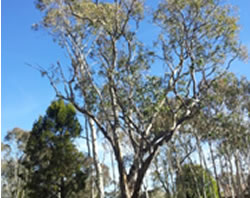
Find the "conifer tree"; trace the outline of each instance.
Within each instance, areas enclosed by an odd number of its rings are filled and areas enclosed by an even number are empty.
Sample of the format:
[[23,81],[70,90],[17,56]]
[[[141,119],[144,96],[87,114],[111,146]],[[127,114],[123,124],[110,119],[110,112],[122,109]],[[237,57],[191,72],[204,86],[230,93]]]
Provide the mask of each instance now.
[[76,112],[71,104],[66,104],[61,100],[57,101],[54,101],[47,110],[46,115],[37,120],[34,125],[29,138],[25,152],[26,158],[24,165],[29,171],[27,184],[26,187],[28,191],[28,197],[44,197],[51,198],[58,197],[62,198],[71,197],[78,197],[77,194],[84,190],[85,183],[87,176],[87,170],[86,166],[87,159],[77,149],[73,143],[73,140],[80,135],[81,127],[76,117]]

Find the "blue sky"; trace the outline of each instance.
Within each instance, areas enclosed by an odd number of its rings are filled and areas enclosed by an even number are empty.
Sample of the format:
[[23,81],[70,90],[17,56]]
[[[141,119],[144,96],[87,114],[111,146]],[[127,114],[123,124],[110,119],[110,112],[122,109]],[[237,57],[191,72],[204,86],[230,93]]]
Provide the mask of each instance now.
[[[53,99],[55,99],[55,95],[47,79],[46,78],[42,78],[39,72],[27,66],[27,63],[36,65],[37,64],[46,67],[59,60],[66,60],[65,57],[64,51],[57,46],[47,34],[46,32],[42,31],[35,32],[31,29],[31,25],[39,20],[41,16],[34,6],[34,1],[6,0],[2,0],[2,47],[2,60],[1,64],[2,70],[1,82],[2,98],[1,126],[2,140],[7,131],[17,127],[27,130],[31,129],[34,122],[38,117],[40,115],[44,115],[45,111]],[[235,5],[239,6],[240,24],[241,28],[240,39],[246,45],[250,52],[250,19],[249,21],[250,4],[250,0],[229,0]],[[246,63],[236,61],[232,66],[231,70],[239,76],[244,74],[250,81],[250,62]]]

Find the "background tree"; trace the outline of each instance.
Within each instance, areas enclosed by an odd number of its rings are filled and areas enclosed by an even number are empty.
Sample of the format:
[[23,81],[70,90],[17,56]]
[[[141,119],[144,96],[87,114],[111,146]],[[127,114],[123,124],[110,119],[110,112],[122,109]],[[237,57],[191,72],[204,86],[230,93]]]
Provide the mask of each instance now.
[[[191,118],[196,116],[208,94],[213,82],[221,78],[234,60],[239,57],[244,58],[245,54],[237,38],[238,32],[237,19],[230,8],[222,4],[220,0],[165,0],[159,3],[157,9],[150,13],[144,11],[144,1],[136,0],[119,0],[94,2],[90,0],[36,0],[36,6],[44,14],[40,25],[51,33],[57,42],[67,50],[70,61],[70,66],[66,71],[59,61],[52,70],[46,70],[39,68],[44,76],[48,77],[58,97],[71,102],[77,110],[94,122],[94,126],[99,130],[112,147],[116,161],[119,174],[119,185],[122,198],[137,198],[146,173],[152,161],[163,144],[170,141],[173,135]],[[150,14],[151,20],[148,26],[159,25],[155,35],[143,41],[140,37],[139,30],[144,14]],[[167,126],[160,130],[154,126],[162,111],[166,111],[169,117]]]
[[[181,196],[177,185],[174,180],[182,171],[183,164],[196,164],[209,171],[214,178],[213,184],[216,185],[217,193],[210,187],[208,196],[208,189],[206,186],[200,187],[199,196],[206,197],[243,197],[247,190],[247,177],[249,174],[249,131],[249,82],[244,78],[237,79],[231,72],[224,76],[224,77],[213,83],[206,100],[204,100],[198,115],[184,124],[171,140],[161,148],[161,152],[157,155],[151,168],[152,178],[154,188],[161,188],[173,198]],[[168,123],[168,115],[163,112],[153,127],[160,128],[164,128]],[[206,183],[206,176],[204,171],[202,177],[200,177],[202,184]]]
[[[218,197],[218,190],[216,185],[216,181],[213,178],[210,172],[207,170],[198,165],[189,164],[185,164],[182,168],[182,171],[177,174],[176,183],[176,184],[178,191],[178,198],[196,198],[204,197],[203,194],[203,190],[205,187],[205,197],[210,198],[214,198]],[[203,178],[204,173],[205,175],[205,181]],[[213,196],[215,192],[216,196]]]
[[27,175],[27,172],[21,162],[24,160],[24,150],[29,137],[29,132],[23,130],[19,128],[15,128],[12,130],[7,132],[7,134],[4,139],[4,142],[1,142],[1,149],[2,153],[1,158],[1,197],[5,198],[16,197],[21,198],[25,198],[26,196],[26,191],[24,188],[25,184],[25,180],[21,179],[20,176],[23,175]]
[[[222,194],[228,194],[229,188],[231,191],[231,196],[241,197],[246,186],[247,176],[249,173],[249,133],[250,135],[249,126],[249,81],[243,78],[237,79],[233,74],[229,73],[223,78],[214,82],[206,100],[204,100],[203,108],[201,110],[198,118],[191,121],[189,126],[182,130],[184,131],[193,134],[200,139],[202,146],[206,148],[210,152],[205,154],[205,158],[211,158],[207,162],[212,164],[213,173],[217,182],[217,186],[220,190]],[[224,177],[227,173],[227,181],[224,179],[219,179]]]
[[73,143],[73,140],[80,135],[81,127],[76,117],[76,113],[73,106],[70,104],[66,104],[61,100],[52,102],[52,103],[47,110],[45,116],[41,117],[36,121],[30,134],[25,153],[27,159],[23,163],[25,167],[28,171],[28,175],[26,187],[28,191],[28,197],[44,197],[53,198],[58,196],[62,198],[71,197],[80,197],[77,195],[83,191],[88,174],[87,175],[88,159],[85,157],[78,151]]

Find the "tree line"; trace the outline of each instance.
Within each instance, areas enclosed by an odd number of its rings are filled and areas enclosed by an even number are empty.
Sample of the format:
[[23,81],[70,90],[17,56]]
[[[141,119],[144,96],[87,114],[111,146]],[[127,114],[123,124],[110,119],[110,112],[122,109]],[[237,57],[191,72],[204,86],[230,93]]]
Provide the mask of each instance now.
[[[191,120],[172,137],[171,141],[162,146],[159,152],[155,157],[144,178],[139,197],[178,198],[198,198],[202,197],[213,198],[244,198],[249,196],[250,181],[249,166],[250,161],[249,150],[250,141],[249,130],[249,106],[250,84],[245,78],[237,79],[233,74],[229,74],[224,78],[214,84],[204,106],[199,113],[198,117]],[[102,163],[101,159],[97,159],[95,148],[89,145],[100,144],[103,140],[98,140],[94,137],[87,134],[91,126],[87,125],[84,131],[77,118],[74,106],[60,99],[51,103],[46,112],[45,116],[40,116],[29,133],[17,127],[8,132],[2,145],[2,197],[8,198],[13,197],[23,198],[34,197],[87,197],[120,197],[119,180],[114,154],[110,148],[102,146],[110,163]],[[153,127],[159,130],[167,125],[168,116],[164,110]],[[83,138],[80,144],[86,144],[84,152],[76,147],[76,138]],[[124,161],[125,166],[129,166],[131,162],[131,155],[128,151]],[[127,144],[127,140],[121,136],[120,140]],[[100,183],[102,187],[100,192]],[[237,92],[237,100],[235,98]]]

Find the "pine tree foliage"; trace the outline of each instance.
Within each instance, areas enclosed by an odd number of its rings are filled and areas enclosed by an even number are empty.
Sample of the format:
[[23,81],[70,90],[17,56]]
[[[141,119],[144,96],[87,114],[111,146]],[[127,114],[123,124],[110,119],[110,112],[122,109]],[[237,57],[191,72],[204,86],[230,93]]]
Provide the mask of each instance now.
[[27,159],[23,162],[28,171],[28,175],[26,188],[28,191],[28,197],[45,197],[52,198],[60,196],[61,198],[72,197],[78,197],[77,194],[84,190],[85,182],[88,174],[87,173],[87,160],[77,149],[73,142],[74,139],[80,135],[81,131],[81,127],[76,117],[76,112],[71,104],[66,104],[61,100],[57,101],[54,101],[47,110],[46,115],[40,118],[35,122],[28,141],[25,153]]

